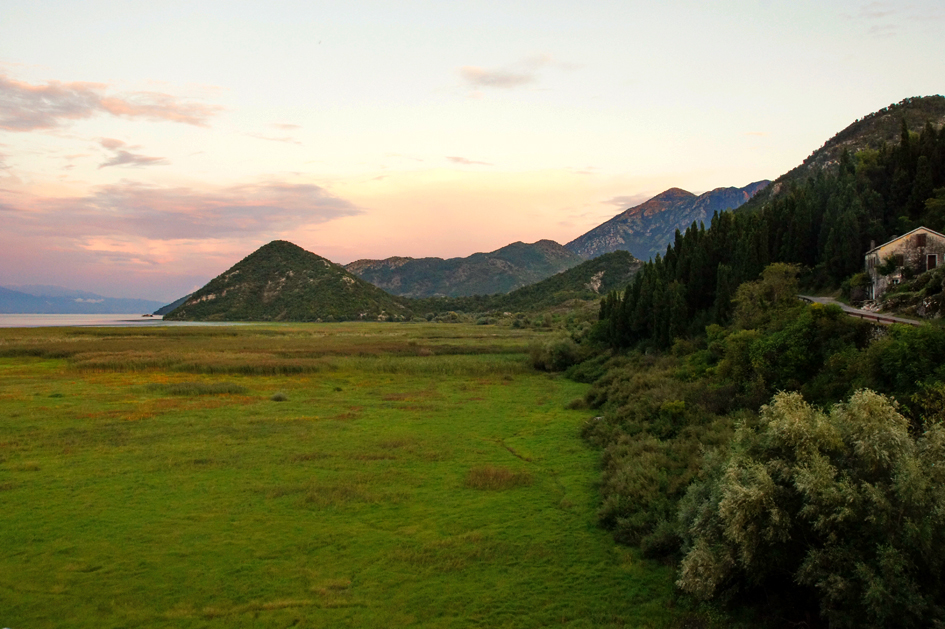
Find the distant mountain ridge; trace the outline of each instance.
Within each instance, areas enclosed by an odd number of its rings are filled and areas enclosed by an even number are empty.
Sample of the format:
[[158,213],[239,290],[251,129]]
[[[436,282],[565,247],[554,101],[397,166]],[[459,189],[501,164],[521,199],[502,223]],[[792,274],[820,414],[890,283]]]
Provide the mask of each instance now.
[[0,313],[7,314],[144,314],[153,312],[156,308],[162,306],[161,302],[151,300],[103,297],[94,293],[74,290],[56,286],[36,285],[17,286],[16,289],[0,287]]
[[191,295],[182,305],[165,315],[166,320],[243,321],[302,321],[395,318],[407,317],[410,313],[405,301],[391,295],[346,271],[343,267],[289,242],[277,240],[261,247]]
[[617,251],[599,256],[531,285],[519,288],[506,294],[483,295],[451,298],[427,298],[412,303],[417,312],[451,310],[470,312],[503,311],[521,312],[553,307],[575,300],[592,300],[616,290],[620,290],[630,283],[643,264],[626,251]]
[[673,241],[677,229],[683,231],[695,221],[701,221],[707,224],[715,212],[735,209],[742,205],[771,182],[763,180],[741,188],[718,188],[698,196],[678,188],[671,188],[641,204],[631,208],[566,244],[565,248],[585,259],[620,250],[626,250],[639,260],[647,260],[659,253],[664,253],[667,245]]
[[159,308],[153,312],[154,315],[158,315],[163,316],[169,313],[184,304],[191,297],[193,293],[191,293]]
[[421,258],[395,257],[379,260],[358,260],[345,266],[346,270],[384,290],[398,296],[417,298],[440,296],[451,297],[505,293],[536,282],[579,264],[583,259],[558,243],[550,240],[540,240],[534,243],[516,242],[489,253],[476,253],[464,258],[443,259],[436,257]]

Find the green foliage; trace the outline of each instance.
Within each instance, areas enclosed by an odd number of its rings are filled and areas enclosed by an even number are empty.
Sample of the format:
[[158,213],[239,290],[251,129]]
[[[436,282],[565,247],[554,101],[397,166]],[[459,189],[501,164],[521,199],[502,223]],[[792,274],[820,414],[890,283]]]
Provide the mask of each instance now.
[[605,376],[595,383],[587,397],[590,404],[603,410],[604,414],[585,423],[581,434],[591,443],[603,448],[601,489],[602,503],[599,513],[601,523],[612,530],[617,539],[626,543],[642,544],[650,555],[674,553],[677,547],[667,541],[679,538],[667,530],[668,523],[675,522],[676,505],[699,470],[700,453],[704,447],[723,446],[731,436],[732,418],[712,412],[722,410],[712,403],[729,395],[705,381],[683,382],[679,379],[681,358],[671,357],[653,358],[634,354],[625,359],[612,361]]
[[547,371],[562,371],[585,360],[590,354],[589,349],[576,343],[570,335],[559,334],[550,340],[533,345],[530,349],[531,365],[537,369]]
[[743,329],[757,328],[766,324],[774,311],[797,306],[797,295],[798,289],[797,278],[801,268],[795,264],[774,263],[765,268],[758,281],[744,283],[739,286],[732,301],[734,308],[734,321],[737,326]]
[[[937,398],[929,387],[945,378],[945,330],[932,326],[879,328],[844,314],[837,306],[808,305],[788,297],[791,291],[766,290],[765,280],[743,287],[742,295],[754,295],[750,316],[737,315],[743,320],[758,323],[758,328],[708,326],[706,340],[676,341],[672,355],[644,355],[634,351],[627,356],[608,357],[605,354],[567,371],[581,377],[584,373],[598,378],[586,397],[590,406],[600,409],[600,417],[586,423],[582,435],[590,442],[602,449],[601,522],[627,543],[640,544],[647,552],[674,554],[676,548],[671,541],[680,539],[681,531],[672,532],[678,501],[699,472],[707,448],[727,449],[734,421],[744,421],[779,390],[798,391],[817,404],[829,404],[867,386],[908,402],[914,396],[917,401],[904,403],[904,411],[917,423],[922,416],[931,416]],[[791,274],[781,267],[766,273],[769,288],[791,284]]]
[[793,602],[804,601],[806,588],[816,592],[821,614],[835,627],[889,626],[927,627],[945,620],[942,593],[945,581],[945,430],[937,423],[916,437],[909,433],[910,423],[889,399],[864,389],[826,414],[805,403],[800,393],[778,393],[756,420],[739,427],[726,460],[706,471],[707,479],[690,487],[679,514],[685,526],[687,552],[680,569],[679,587],[697,596],[710,599],[725,589],[794,588]]

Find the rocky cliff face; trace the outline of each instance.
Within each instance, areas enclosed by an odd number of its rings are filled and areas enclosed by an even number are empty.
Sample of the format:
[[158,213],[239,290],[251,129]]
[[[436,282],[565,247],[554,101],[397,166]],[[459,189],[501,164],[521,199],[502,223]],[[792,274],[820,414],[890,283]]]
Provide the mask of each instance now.
[[394,257],[381,260],[358,260],[345,266],[348,271],[394,295],[419,298],[442,296],[454,297],[503,293],[537,282],[580,263],[583,259],[552,240],[542,240],[531,244],[518,242],[489,253],[477,253],[465,258],[444,259],[435,257],[425,258]]
[[630,251],[636,258],[647,260],[659,253],[664,253],[667,245],[673,241],[677,229],[683,231],[694,222],[709,222],[714,212],[735,209],[746,202],[761,189],[768,185],[769,181],[758,181],[742,188],[718,188],[698,196],[678,188],[672,188],[641,204],[629,209],[567,244],[566,248],[585,259],[620,250]]

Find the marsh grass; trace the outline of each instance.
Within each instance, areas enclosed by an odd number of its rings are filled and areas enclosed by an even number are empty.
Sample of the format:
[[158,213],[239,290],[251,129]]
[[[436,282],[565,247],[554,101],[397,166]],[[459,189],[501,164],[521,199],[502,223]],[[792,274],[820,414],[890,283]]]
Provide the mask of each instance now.
[[484,466],[471,469],[467,474],[463,484],[468,488],[483,490],[504,490],[529,485],[534,481],[531,474],[525,471],[515,471],[506,467]]
[[150,392],[162,393],[166,395],[183,396],[224,395],[245,395],[248,391],[247,387],[230,382],[181,382],[172,384],[164,383],[152,383],[147,385],[146,389]]
[[423,544],[412,544],[399,547],[393,555],[397,561],[409,564],[415,568],[439,572],[448,572],[464,570],[474,563],[492,561],[504,551],[508,550],[504,545],[488,538],[480,532],[476,532],[453,536]]
[[[624,559],[629,551],[614,546],[607,532],[595,528],[597,456],[581,442],[577,429],[588,413],[563,408],[588,386],[535,373],[527,363],[527,346],[544,332],[465,325],[316,324],[193,328],[0,330],[0,627],[209,627],[573,627],[669,627],[679,615],[671,606],[673,574],[666,566]],[[287,396],[279,405],[269,401],[274,390]]]

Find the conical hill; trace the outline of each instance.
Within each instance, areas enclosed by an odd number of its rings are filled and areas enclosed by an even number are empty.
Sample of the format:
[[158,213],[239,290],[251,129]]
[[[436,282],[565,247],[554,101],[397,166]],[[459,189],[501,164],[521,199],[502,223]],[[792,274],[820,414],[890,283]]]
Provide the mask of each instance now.
[[396,319],[410,315],[404,300],[393,296],[349,273],[342,267],[287,241],[276,240],[260,248],[192,294],[185,303],[164,316],[169,320],[234,321],[299,321],[372,319],[392,317]]

